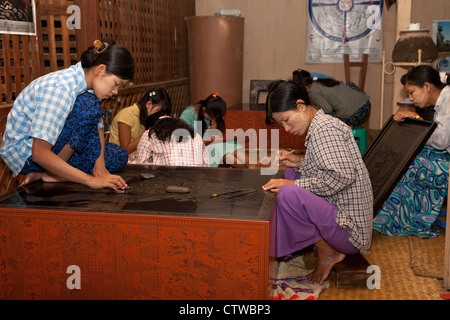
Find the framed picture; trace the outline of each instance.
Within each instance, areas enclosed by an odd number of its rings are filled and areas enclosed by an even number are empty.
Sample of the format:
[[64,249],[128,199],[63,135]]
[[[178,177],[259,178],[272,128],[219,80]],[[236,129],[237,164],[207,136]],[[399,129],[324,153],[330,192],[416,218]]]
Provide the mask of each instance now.
[[391,116],[373,142],[362,156],[369,173],[373,189],[374,203],[374,215],[377,214],[415,158],[420,152],[428,139],[436,128],[436,123],[430,121],[411,119],[407,119],[403,122],[398,122],[393,120],[393,116]]
[[450,72],[450,20],[434,20],[433,23],[433,39],[435,42],[439,53],[437,61],[437,67],[438,71],[445,72]]
[[36,35],[36,15],[35,0],[0,0],[0,33],[7,34],[32,35]]

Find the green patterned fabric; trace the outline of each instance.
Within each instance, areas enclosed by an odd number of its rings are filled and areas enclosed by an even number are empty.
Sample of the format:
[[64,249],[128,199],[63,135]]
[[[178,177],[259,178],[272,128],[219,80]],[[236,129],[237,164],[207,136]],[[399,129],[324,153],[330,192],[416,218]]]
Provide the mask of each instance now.
[[442,207],[448,188],[448,178],[450,154],[445,151],[439,151],[426,145],[421,152],[415,159],[377,215],[374,221],[374,229],[377,231],[387,235],[396,235],[400,236],[413,235],[422,238],[438,237],[439,232],[434,226]]

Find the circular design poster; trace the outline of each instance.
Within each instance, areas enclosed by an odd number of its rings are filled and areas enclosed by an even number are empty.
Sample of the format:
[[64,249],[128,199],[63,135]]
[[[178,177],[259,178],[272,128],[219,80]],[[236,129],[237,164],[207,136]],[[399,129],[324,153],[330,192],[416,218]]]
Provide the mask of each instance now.
[[343,61],[342,55],[347,52],[350,56],[350,60],[360,61],[363,53],[369,54],[369,62],[379,62],[382,58],[382,48],[381,27],[383,7],[384,0],[373,1],[369,0],[308,0],[308,26],[306,62],[325,62],[334,63]]

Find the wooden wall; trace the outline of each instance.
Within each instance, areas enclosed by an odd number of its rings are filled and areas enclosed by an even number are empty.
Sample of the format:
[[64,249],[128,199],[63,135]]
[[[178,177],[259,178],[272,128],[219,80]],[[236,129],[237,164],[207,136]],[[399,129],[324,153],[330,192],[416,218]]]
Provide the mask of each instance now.
[[[97,39],[112,38],[132,51],[136,64],[136,74],[130,87],[121,89],[115,99],[105,100],[102,104],[105,110],[105,129],[113,115],[121,108],[136,102],[145,91],[156,86],[163,87],[168,91],[173,103],[173,115],[178,116],[190,102],[187,30],[184,17],[195,15],[195,0],[36,0],[36,36],[0,34],[0,147],[8,114],[17,96],[31,81],[45,74],[65,68],[78,62],[82,53]],[[13,178],[0,156],[0,194],[16,189],[23,177]],[[81,21],[80,28],[69,28],[67,22],[75,12],[67,9],[74,4],[79,10]]]
[[[97,0],[36,0],[37,18],[37,36],[10,35],[0,34],[0,105],[11,104],[23,88],[37,77],[69,66],[79,61],[80,55],[97,38],[111,38],[130,49],[136,59],[137,71],[133,83],[141,85],[157,82],[185,79],[189,82],[187,36],[187,30],[184,17],[195,15],[195,0]],[[72,5],[80,7],[81,29],[69,29],[66,22],[73,12],[67,13],[67,8]]]

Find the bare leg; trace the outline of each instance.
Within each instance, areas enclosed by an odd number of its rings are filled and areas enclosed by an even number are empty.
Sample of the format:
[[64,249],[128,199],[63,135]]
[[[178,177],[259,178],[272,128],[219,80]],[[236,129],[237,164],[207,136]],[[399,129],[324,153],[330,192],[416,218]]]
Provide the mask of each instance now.
[[313,272],[305,277],[309,282],[322,284],[328,277],[334,265],[340,262],[344,259],[346,255],[334,249],[330,246],[322,238],[314,245],[317,249],[318,255],[315,268]]
[[74,149],[71,148],[70,145],[65,145],[58,154],[58,156],[62,159],[67,162],[72,156],[74,152]]
[[42,180],[45,182],[62,182],[67,181],[66,179],[62,178],[59,177],[51,174],[47,171],[47,172],[42,173]]

